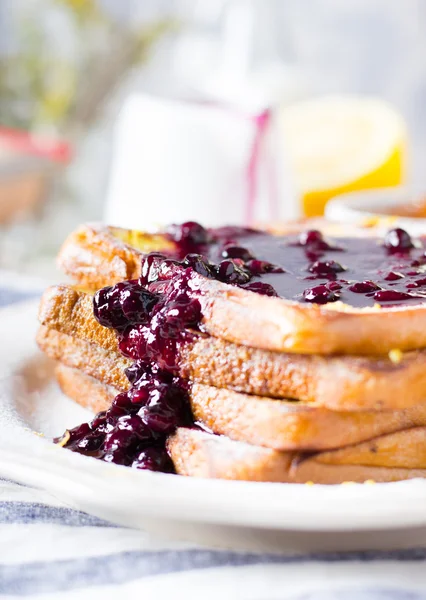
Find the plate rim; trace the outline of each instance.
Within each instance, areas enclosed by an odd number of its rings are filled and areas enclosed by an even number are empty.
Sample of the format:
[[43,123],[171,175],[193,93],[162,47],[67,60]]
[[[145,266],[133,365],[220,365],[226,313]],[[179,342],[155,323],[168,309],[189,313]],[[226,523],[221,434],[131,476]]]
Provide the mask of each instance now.
[[[4,419],[7,406],[13,411],[14,399],[10,384],[16,375],[16,359],[22,356],[24,361],[41,354],[35,345],[34,336],[37,325],[36,316],[38,301],[33,300],[0,309],[0,333],[20,331],[19,339],[6,359],[12,364],[2,371],[5,360],[5,349],[0,347],[0,394],[6,402],[0,410],[0,418],[6,434],[0,438],[0,475],[44,489],[92,514],[109,513],[117,523],[117,506],[133,511],[135,515],[152,515],[214,525],[229,525],[306,532],[342,532],[391,530],[426,525],[426,481],[421,479],[391,483],[340,485],[333,486],[234,481],[193,478],[140,471],[105,463],[66,451],[37,436],[16,419],[12,426],[9,419]],[[135,503],[139,503],[139,511],[134,512]],[[99,498],[93,498],[95,487]]]

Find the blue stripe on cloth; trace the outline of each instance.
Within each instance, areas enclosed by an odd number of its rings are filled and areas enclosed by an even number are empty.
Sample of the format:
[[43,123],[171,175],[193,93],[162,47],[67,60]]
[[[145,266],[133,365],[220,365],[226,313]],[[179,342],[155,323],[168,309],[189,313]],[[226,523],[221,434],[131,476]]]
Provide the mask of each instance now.
[[4,288],[0,288],[0,307],[2,307],[27,300],[31,298],[35,298],[40,296],[40,291],[19,291],[14,289]]
[[269,564],[292,564],[312,562],[324,562],[333,563],[353,561],[371,562],[376,561],[422,561],[426,559],[426,548],[423,549],[375,552],[313,553],[306,555],[285,556],[266,554],[241,553],[199,549],[176,551],[130,551],[104,556],[88,557],[49,562],[34,562],[23,565],[0,565],[0,592],[4,593],[25,595],[74,589],[89,586],[118,584],[145,577],[195,570],[223,567],[236,567]]
[[12,501],[0,502],[0,524],[7,524],[11,523],[16,524],[49,523],[75,527],[82,527],[86,526],[95,527],[116,527],[116,525],[82,512],[65,507],[58,507],[46,505],[39,503]]

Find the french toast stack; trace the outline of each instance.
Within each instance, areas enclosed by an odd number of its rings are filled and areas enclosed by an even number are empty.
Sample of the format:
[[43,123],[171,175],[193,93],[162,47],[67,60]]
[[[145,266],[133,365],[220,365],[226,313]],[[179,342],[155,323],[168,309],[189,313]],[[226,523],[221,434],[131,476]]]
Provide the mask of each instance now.
[[196,224],[186,224],[166,234],[147,234],[94,225],[82,226],[67,239],[59,255],[59,265],[75,282],[73,286],[56,286],[45,291],[40,308],[40,328],[37,340],[41,350],[57,361],[56,375],[60,387],[70,398],[99,414],[92,423],[66,432],[59,443],[74,450],[113,462],[200,477],[300,483],[331,483],[402,480],[426,475],[426,292],[422,291],[424,266],[422,241],[414,241],[402,230],[392,230],[382,241],[363,231],[351,231],[351,237],[329,240],[308,226],[287,231],[285,236],[226,228],[208,233]]

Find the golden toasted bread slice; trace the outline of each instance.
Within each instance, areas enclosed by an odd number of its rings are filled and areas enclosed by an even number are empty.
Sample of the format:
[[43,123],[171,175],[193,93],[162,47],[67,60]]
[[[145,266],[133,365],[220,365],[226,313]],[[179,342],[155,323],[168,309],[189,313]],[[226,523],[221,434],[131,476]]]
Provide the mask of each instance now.
[[[415,446],[426,434],[426,427],[420,427],[377,438],[374,442],[378,450],[374,461],[366,462],[364,449],[368,444],[358,444],[339,450],[306,455],[289,451],[285,452],[270,448],[255,445],[254,439],[249,443],[233,440],[194,429],[180,428],[169,438],[167,446],[178,473],[184,475],[213,478],[238,479],[254,481],[270,481],[302,483],[308,481],[319,483],[340,483],[346,481],[392,481],[426,476],[425,452],[421,451],[416,454]],[[106,409],[114,397],[114,389],[79,371],[59,364],[56,370],[58,381],[65,394],[84,406],[96,410]]]
[[387,466],[407,468],[426,468],[426,427],[415,427],[410,429],[393,433],[352,447],[344,448],[329,453],[326,452],[318,456],[318,462],[326,464],[337,464],[348,465],[359,464],[371,466]]
[[[403,411],[373,412],[340,412],[311,407],[303,402],[270,399],[194,383],[190,391],[190,402],[195,421],[217,434],[222,434],[232,439],[280,450],[321,451],[355,444],[396,431],[426,424],[426,405],[419,405]],[[38,338],[39,346],[52,358],[61,361],[62,365],[58,367],[59,382],[66,394],[78,400],[81,389],[88,387],[87,380],[92,377],[108,391],[104,396],[100,395],[99,386],[96,395],[100,403],[91,406],[95,411],[107,410],[115,394],[127,389],[129,384],[120,368],[113,366],[113,352],[106,368],[96,355],[96,348],[91,344],[42,327]],[[99,356],[103,356],[106,351],[99,349]]]
[[[388,357],[318,356],[272,352],[235,344],[211,337],[199,336],[181,348],[179,357],[181,376],[208,385],[264,396],[294,398],[335,410],[396,410],[422,403],[426,400],[426,350],[407,352],[394,362]],[[41,324],[76,338],[91,342],[107,351],[118,352],[117,339],[113,331],[99,325],[93,315],[92,296],[66,286],[56,286],[45,291],[41,302],[39,315]]]
[[78,284],[87,289],[93,290],[125,280],[139,277],[142,256],[148,252],[173,250],[174,245],[161,234],[152,234],[105,226],[98,224],[89,224],[81,226],[67,238],[60,251],[57,259],[58,265],[63,271],[71,276]]
[[[314,354],[385,354],[394,349],[407,350],[426,347],[426,304],[384,308],[374,307],[359,309],[337,302],[324,305],[303,304],[279,298],[263,296],[250,291],[205,278],[196,273],[193,284],[199,288],[203,314],[203,323],[207,332],[216,337],[252,347],[275,351]],[[81,285],[89,289],[96,289],[124,279],[135,278],[140,274],[140,261],[144,252],[155,249],[168,249],[171,243],[160,234],[152,235],[99,226],[83,226],[68,238],[59,255],[59,265]]]
[[[124,370],[133,363],[115,351],[108,350],[82,339],[72,337],[41,325],[36,337],[39,348],[48,356],[93,377],[108,386],[113,386],[118,392],[127,390],[130,385]],[[97,410],[103,410],[108,407],[102,407]]]
[[83,371],[69,367],[62,363],[58,362],[55,369],[55,375],[59,385],[64,394],[85,408],[97,413],[108,409],[118,392],[117,389],[81,372]]
[[269,482],[337,484],[350,481],[362,483],[366,481],[387,482],[416,478],[426,476],[426,468],[411,468],[371,466],[351,464],[327,464],[317,461],[321,454],[300,460],[300,456],[231,440],[194,429],[178,428],[174,435],[169,438],[167,444],[168,451],[174,463],[177,474],[196,477]]
[[[400,411],[370,411],[342,412],[308,406],[303,402],[291,402],[283,400],[273,400],[258,396],[254,396],[194,383],[191,394],[191,405],[195,420],[215,433],[224,435],[232,439],[280,450],[324,451],[328,448],[333,449],[355,444],[417,425],[426,426],[426,405],[419,405]],[[374,452],[374,442],[366,442],[360,453]],[[426,438],[423,445],[426,449]]]

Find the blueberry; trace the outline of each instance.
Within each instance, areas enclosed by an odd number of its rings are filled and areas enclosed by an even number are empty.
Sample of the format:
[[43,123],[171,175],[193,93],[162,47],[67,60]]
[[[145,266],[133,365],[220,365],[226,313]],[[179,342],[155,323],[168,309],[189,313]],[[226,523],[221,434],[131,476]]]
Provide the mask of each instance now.
[[147,387],[143,387],[139,389],[135,389],[131,390],[131,401],[133,405],[143,405],[148,401],[149,397],[149,391]]
[[258,294],[273,297],[277,297],[278,295],[274,288],[269,284],[262,282],[254,282],[248,284],[244,286],[244,289],[254,292]]
[[116,429],[118,431],[127,432],[135,435],[141,441],[145,442],[151,440],[153,437],[152,431],[145,424],[138,414],[128,415],[121,417],[117,420]]
[[331,291],[338,291],[342,289],[342,284],[336,281],[331,281],[326,284],[325,284],[327,289],[328,289]]
[[387,232],[387,233],[384,239],[384,245],[387,250],[391,252],[405,252],[409,250],[414,247],[414,245],[410,236],[406,231],[401,228],[396,228]]
[[320,245],[324,243],[323,235],[320,231],[316,230],[309,230],[302,232],[299,236],[299,241],[300,245],[305,246],[316,245]]
[[131,283],[129,282],[125,289],[122,290],[120,294],[120,300],[123,313],[129,322],[134,323],[145,323],[149,318],[151,311],[158,301],[159,298],[147,290],[144,289],[135,283]]
[[384,280],[389,281],[395,281],[400,279],[404,277],[404,275],[400,273],[394,271],[390,271],[384,278]]
[[106,462],[121,465],[130,466],[132,458],[129,454],[126,449],[119,447],[106,451],[100,459]]
[[102,425],[106,422],[107,416],[107,411],[103,411],[96,414],[96,415],[90,423],[89,425],[90,429],[94,430],[95,429],[100,426],[104,426]]
[[403,300],[407,300],[416,297],[408,293],[400,292],[396,290],[380,290],[374,293],[374,299],[379,302],[397,302]]
[[189,246],[196,246],[209,243],[211,238],[207,230],[199,224],[195,222],[190,221],[179,225],[173,225],[168,228],[167,233],[173,241],[177,243],[178,245],[182,243]]
[[108,328],[120,329],[126,325],[128,321],[126,316],[124,315],[120,299],[121,292],[125,287],[125,283],[119,283],[113,286],[106,287],[95,293],[93,300],[93,304],[94,316],[100,324]]
[[114,428],[117,418],[121,415],[116,415],[111,409],[107,410],[97,414],[90,424],[92,430],[99,434],[106,434],[110,432]]
[[283,268],[279,266],[273,264],[269,262],[256,259],[252,259],[247,262],[245,266],[252,275],[259,275],[267,273],[283,273],[285,272]]
[[135,468],[168,473],[174,473],[174,468],[173,463],[165,450],[157,447],[147,447],[138,454],[132,463],[132,467]]
[[166,281],[170,280],[182,270],[182,263],[174,259],[166,258],[162,262],[159,268],[158,280],[162,281]]
[[336,291],[330,290],[327,285],[322,284],[314,287],[310,289],[306,289],[303,293],[304,301],[319,304],[324,304],[337,301],[340,297],[340,294]]
[[96,293],[93,300],[94,314],[100,324],[106,327],[121,330],[130,324],[140,322],[146,322],[152,309],[158,301],[158,297],[146,290],[140,287],[137,281],[125,281],[117,284],[111,287],[103,288]]
[[100,431],[95,433],[91,433],[83,437],[79,440],[73,444],[73,450],[80,453],[89,454],[97,453],[101,449],[104,439],[104,437]]
[[160,271],[161,266],[163,262],[166,258],[166,256],[160,253],[156,252],[152,252],[142,258],[141,267],[141,275],[139,279],[140,286],[145,286],[152,282],[157,281]]
[[129,327],[121,332],[118,338],[119,342],[119,348],[122,354],[127,357],[136,360],[141,357],[141,352],[144,346],[144,340],[149,330],[149,326],[135,325],[133,327]]
[[411,282],[406,285],[407,289],[414,289],[420,287],[422,287],[426,285],[426,278],[422,278],[412,282]]
[[217,279],[225,283],[241,285],[241,284],[248,283],[251,277],[249,273],[239,267],[231,260],[223,260],[218,266],[216,271]]
[[91,433],[91,429],[89,423],[84,423],[72,429],[67,431],[64,435],[54,440],[56,444],[60,442],[64,439],[64,436],[68,436],[68,440],[65,447],[69,446],[76,442],[77,442],[87,435]]
[[208,278],[213,278],[213,271],[212,266],[206,258],[201,255],[192,253],[186,255],[185,259],[183,260],[183,264],[185,267],[189,267],[201,275]]
[[128,368],[125,369],[125,374],[129,381],[132,385],[135,385],[136,383],[140,378],[143,373],[143,366],[141,369],[141,365],[139,361],[135,361],[135,362],[131,364]]
[[378,290],[380,290],[380,286],[373,282],[368,280],[361,282],[357,282],[353,284],[348,287],[349,290],[355,293],[369,293],[374,292]]
[[116,427],[110,432],[106,435],[104,443],[104,450],[106,453],[115,451],[116,450],[120,450],[124,452],[131,448],[133,446],[137,445],[139,439],[135,433],[131,430],[125,429],[120,429]]
[[346,270],[341,264],[333,260],[329,260],[327,261],[317,261],[310,265],[308,270],[312,273],[322,276],[333,275],[342,272]]
[[187,297],[184,301],[170,303],[167,307],[163,314],[164,314],[166,322],[171,323],[175,323],[177,328],[180,330],[191,326],[196,327],[201,317],[201,306],[198,300],[194,299],[193,300]]
[[324,239],[323,235],[320,231],[316,230],[307,230],[309,231],[302,232],[299,236],[299,244],[304,247],[305,247],[307,251],[324,251],[332,248],[328,242]]
[[149,403],[139,410],[138,414],[150,430],[160,434],[167,434],[172,432],[181,422],[184,417],[184,408],[182,398],[182,391],[176,388],[169,386],[165,386],[162,388],[154,390],[151,394]]
[[249,250],[243,247],[235,245],[228,245],[223,249],[221,254],[223,258],[237,259],[241,259],[242,261],[246,262],[254,258],[252,254],[251,254]]
[[119,394],[115,397],[109,410],[109,416],[114,417],[118,417],[126,415],[130,412],[131,403],[127,391]]

